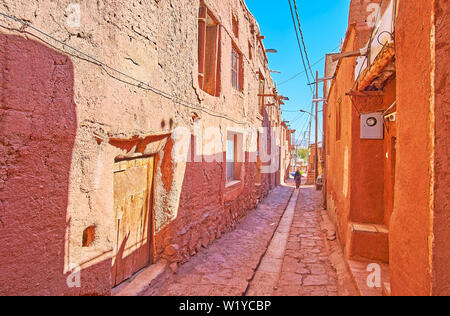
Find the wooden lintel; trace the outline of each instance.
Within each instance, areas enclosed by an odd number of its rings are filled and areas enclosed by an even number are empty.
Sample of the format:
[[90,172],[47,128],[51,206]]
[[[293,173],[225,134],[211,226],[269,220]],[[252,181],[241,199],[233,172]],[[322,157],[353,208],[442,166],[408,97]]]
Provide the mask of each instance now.
[[378,96],[382,96],[386,93],[383,91],[350,91],[345,94],[348,96],[354,96],[367,97]]
[[331,60],[334,62],[343,58],[354,57],[362,56],[361,55],[361,50],[354,50],[356,51],[351,51],[347,52],[339,53],[332,55]]
[[258,97],[278,97],[278,95],[276,94],[258,94]]
[[393,72],[394,67],[390,67],[394,64],[395,50],[392,46],[385,46],[377,56],[373,63],[370,65],[362,72],[357,81],[360,92],[366,92],[366,89],[370,88],[377,79],[382,79],[377,81],[382,84],[375,88],[380,89],[383,83],[392,76]]

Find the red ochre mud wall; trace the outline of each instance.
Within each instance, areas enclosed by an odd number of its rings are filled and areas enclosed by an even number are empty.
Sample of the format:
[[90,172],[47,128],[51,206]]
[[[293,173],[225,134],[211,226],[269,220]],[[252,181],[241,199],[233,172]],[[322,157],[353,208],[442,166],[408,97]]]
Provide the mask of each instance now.
[[[274,174],[263,174],[261,187],[255,186],[256,172],[256,163],[247,162],[243,163],[241,182],[229,187],[225,187],[226,169],[226,162],[209,162],[212,158],[199,162],[191,162],[187,164],[178,213],[178,217],[156,234],[156,251],[155,256],[156,260],[163,258],[173,263],[182,263],[188,261],[190,257],[199,252],[202,247],[206,247],[225,233],[234,229],[237,221],[247,214],[249,210],[256,208],[259,200],[267,196],[270,188],[269,183],[269,176],[274,178]],[[246,161],[249,161],[250,153],[246,153]],[[224,152],[223,157],[227,157]]]
[[67,221],[66,216],[72,155],[77,127],[76,106],[73,99],[74,70],[71,59],[37,42],[28,40],[18,36],[0,34],[0,245],[0,295],[34,295],[55,295],[67,292],[66,279],[64,275],[64,252]]
[[417,1],[399,1],[396,37],[397,61],[397,110],[399,121],[397,126],[398,142],[396,185],[396,194],[390,232],[391,282],[393,295],[449,295],[448,260],[449,256],[448,179],[448,82],[449,41],[448,20],[449,4],[444,1],[435,1],[417,0]]
[[[77,107],[74,101],[74,69],[70,58],[36,41],[27,40],[20,36],[0,35],[1,50],[0,57],[0,221],[0,241],[2,245],[0,253],[0,295],[109,295],[111,291],[111,259],[102,260],[81,270],[81,288],[69,288],[66,283],[69,276],[67,262],[70,254],[66,248],[67,238],[70,233],[70,222],[77,218],[69,218],[67,213],[74,143],[77,133]],[[226,163],[203,162],[188,163],[182,189],[180,205],[177,218],[165,226],[155,237],[154,262],[165,258],[171,263],[181,263],[235,227],[236,223],[277,185],[279,173],[263,174],[261,184],[256,186],[256,163],[243,163],[240,183],[226,188],[225,181]],[[171,156],[173,144],[170,138],[164,150],[164,157],[161,164],[162,184],[167,191],[171,190],[173,171]],[[246,162],[254,154],[246,152]],[[174,210],[165,209],[168,214]]]
[[[0,294],[79,295],[107,295],[111,293],[111,267],[115,249],[113,165],[116,159],[135,158],[134,154],[155,155],[158,161],[155,184],[157,201],[155,255],[153,261],[167,258],[171,264],[183,262],[200,248],[230,229],[278,183],[277,173],[262,175],[262,185],[255,185],[256,163],[243,164],[241,183],[228,188],[225,184],[225,163],[189,163],[181,189],[180,163],[174,167],[169,159],[172,145],[169,139],[175,126],[191,128],[194,113],[188,108],[181,111],[178,106],[157,95],[139,91],[107,76],[91,64],[62,54],[43,44],[20,36],[0,35],[0,243]],[[102,16],[92,24],[82,23],[80,33],[90,35],[70,38],[70,31],[60,29],[65,22],[63,2],[51,8],[38,1],[29,8],[16,1],[7,1],[7,14],[23,18],[50,34],[61,31],[57,38],[69,38],[70,44],[137,78],[147,78],[147,73],[153,73],[150,84],[166,91],[185,96],[186,100],[227,115],[234,120],[241,120],[247,114],[250,125],[256,128],[278,124],[274,114],[259,115],[257,94],[259,82],[250,76],[244,78],[249,87],[237,92],[232,89],[229,70],[222,73],[222,98],[212,97],[200,89],[193,77],[197,78],[197,56],[198,2],[188,6],[156,1],[130,7],[117,3],[98,7],[87,2],[81,5],[88,21],[90,16]],[[245,57],[251,40],[255,58],[244,68],[244,75],[262,69],[268,92],[274,87],[264,56],[264,46],[256,39],[260,32],[255,20],[238,1],[206,1],[227,29],[231,27],[230,14],[232,7],[242,26],[239,38],[223,34],[221,69],[230,69],[232,44],[239,44]],[[73,262],[82,265],[81,288],[69,289],[66,285],[68,265]],[[223,131],[236,126],[205,114],[200,118],[206,127],[220,125]],[[89,228],[95,228],[90,245],[83,248],[83,232]],[[140,10],[145,13],[146,26],[142,25],[132,17]],[[117,25],[134,20],[134,27],[129,30],[118,30]],[[157,44],[150,40],[135,40],[143,35],[150,38],[157,37],[166,40]],[[51,13],[56,22],[46,26],[46,17]],[[181,66],[173,62],[176,58],[186,60]],[[181,201],[178,208],[178,198],[181,191]],[[11,28],[19,27],[11,21]],[[244,146],[245,152],[254,150]],[[42,12],[37,17],[33,12]]]
[[435,100],[436,104],[435,115],[435,185],[434,192],[435,196],[434,215],[434,242],[433,255],[434,267],[432,277],[432,285],[433,295],[450,295],[450,272],[449,265],[450,251],[449,214],[450,206],[449,202],[450,196],[450,187],[448,147],[450,142],[450,106],[449,102],[450,98],[449,66],[450,60],[450,2],[445,0],[436,0],[435,5],[436,43],[436,60],[435,83],[436,95]]

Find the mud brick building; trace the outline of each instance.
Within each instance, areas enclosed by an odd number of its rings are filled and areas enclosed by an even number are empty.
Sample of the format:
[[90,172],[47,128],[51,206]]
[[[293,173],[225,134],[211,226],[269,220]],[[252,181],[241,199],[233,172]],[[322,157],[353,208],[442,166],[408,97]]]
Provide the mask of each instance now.
[[[314,185],[316,182],[316,169],[315,171],[316,165],[316,144],[309,145],[309,149],[308,170],[306,183],[309,185]],[[323,174],[322,162],[323,162],[323,149],[321,144],[319,144],[319,147],[317,151],[318,153],[318,167],[317,176],[319,176]]]
[[[355,1],[351,1],[349,25],[341,53],[327,55],[325,77],[335,77],[325,85],[324,92],[328,99],[324,114],[326,130],[325,141],[327,211],[336,224],[339,239],[345,250],[350,266],[361,289],[367,289],[366,280],[357,278],[369,263],[379,263],[383,269],[383,291],[385,295],[448,295],[450,282],[448,264],[450,244],[448,231],[449,217],[448,155],[449,121],[448,93],[449,1],[406,0],[380,1]],[[380,9],[370,11],[368,6],[373,4]],[[369,25],[373,18],[376,23]]]
[[[261,32],[257,23],[243,1],[184,0],[180,1],[81,1],[79,28],[66,23],[72,13],[66,10],[72,1],[6,1],[0,3],[0,21],[0,241],[0,294],[51,295],[109,295],[113,288],[142,269],[160,261],[173,266],[185,262],[224,233],[233,229],[236,222],[285,179],[290,161],[290,131],[280,123],[283,97],[279,96],[271,78]],[[78,272],[80,277],[79,286],[68,286],[68,280]]]

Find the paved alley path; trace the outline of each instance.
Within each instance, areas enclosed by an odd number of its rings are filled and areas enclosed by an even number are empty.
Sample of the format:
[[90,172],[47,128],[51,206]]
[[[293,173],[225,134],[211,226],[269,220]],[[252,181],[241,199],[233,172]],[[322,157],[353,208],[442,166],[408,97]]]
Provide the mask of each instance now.
[[[248,295],[257,296],[267,295],[274,296],[338,296],[338,277],[336,271],[331,262],[329,257],[329,253],[326,248],[326,238],[321,228],[321,221],[325,211],[321,208],[322,198],[321,192],[316,191],[314,187],[303,187],[297,199],[294,213],[281,266],[281,271],[272,271],[263,267],[257,272],[255,280],[252,283],[252,288]],[[266,284],[275,285],[270,288]]]
[[[290,187],[277,187],[255,210],[250,212],[237,226],[236,230],[225,235],[193,258],[183,266],[163,284],[151,289],[146,295],[171,296],[271,296],[275,295],[290,296],[331,296],[340,294],[338,283],[339,269],[330,260],[330,252],[325,235],[321,229],[321,218],[323,211],[320,207],[321,203],[321,192],[317,192],[313,187],[303,187],[299,192]],[[340,266],[342,271],[343,260]]]
[[249,212],[247,216],[238,224],[236,230],[224,235],[207,248],[195,256],[188,262],[179,268],[176,274],[170,277],[161,288],[152,288],[148,295],[172,296],[241,296],[247,291],[248,282],[253,276],[262,256],[266,250],[280,219],[284,212],[294,190],[292,187],[278,187],[270,193],[268,197],[260,203],[257,209]]

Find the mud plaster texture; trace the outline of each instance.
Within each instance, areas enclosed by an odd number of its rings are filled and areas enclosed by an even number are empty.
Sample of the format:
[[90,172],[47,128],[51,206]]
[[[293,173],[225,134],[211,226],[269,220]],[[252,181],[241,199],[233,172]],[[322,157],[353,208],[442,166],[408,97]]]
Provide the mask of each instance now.
[[[67,22],[69,1],[1,1],[0,10],[27,22],[69,45],[132,77],[175,96],[170,98],[137,87],[135,82],[56,42],[29,29],[19,32],[21,24],[1,18],[1,91],[0,122],[1,126],[0,159],[0,219],[2,248],[0,294],[109,295],[111,290],[111,266],[116,249],[115,240],[113,168],[115,160],[150,155],[157,157],[154,191],[154,236],[153,261],[166,258],[175,263],[185,261],[200,244],[208,244],[223,231],[232,229],[235,221],[277,185],[277,173],[266,175],[257,190],[253,181],[256,166],[249,164],[243,167],[246,177],[233,199],[227,203],[221,164],[191,165],[170,159],[171,150],[179,148],[179,139],[172,134],[176,128],[183,128],[192,134],[198,125],[202,130],[212,126],[220,128],[220,146],[204,154],[215,155],[225,153],[227,130],[240,131],[244,127],[278,126],[281,112],[273,106],[262,115],[258,115],[258,71],[265,76],[267,92],[274,87],[261,45],[257,39],[259,27],[242,2],[237,0],[221,2],[205,1],[222,25],[221,50],[221,95],[213,98],[198,87],[197,29],[199,1],[85,1],[81,3],[81,23],[79,28],[68,27]],[[233,41],[244,54],[244,91],[235,91],[231,86],[231,49]],[[81,267],[81,288],[67,288],[66,281],[74,264]],[[185,178],[193,179],[197,171],[204,175],[201,192],[194,192]],[[89,247],[82,247],[83,231],[95,226],[95,238]],[[246,136],[243,142],[243,151],[250,154],[256,152],[256,141]],[[233,38],[231,20],[232,14],[239,19],[240,38]],[[173,101],[180,98],[199,107],[192,109]],[[277,132],[274,140],[277,148],[287,145],[281,141],[281,132]],[[220,208],[210,207],[199,199],[207,196]],[[204,109],[220,113],[232,120],[207,114]],[[249,59],[249,41],[253,44],[253,59]],[[170,226],[176,220],[183,224]],[[220,187],[214,189],[208,181]],[[195,220],[186,222],[191,215]]]
[[[343,60],[338,64],[337,76],[330,91],[330,106],[327,110],[327,205],[330,216],[337,227],[338,237],[343,244],[347,243],[349,222],[376,223],[385,224],[389,230],[389,255],[392,295],[442,295],[448,292],[448,269],[444,268],[449,255],[448,236],[448,205],[448,186],[443,186],[448,180],[448,173],[443,168],[448,158],[446,141],[448,137],[448,104],[444,87],[448,81],[448,70],[444,66],[448,59],[448,19],[448,5],[441,1],[400,1],[396,21],[395,44],[395,56],[396,78],[386,85],[382,102],[378,104],[357,98],[351,103],[349,97],[344,94],[353,88],[355,61],[351,58]],[[385,109],[396,99],[397,122],[388,124],[392,129],[385,137],[396,137],[395,186],[374,171],[386,169],[386,177],[390,175],[389,169],[382,165],[383,155],[389,155],[376,141],[371,143],[372,148],[364,147],[359,140],[359,119],[354,107],[363,112]],[[361,5],[367,5],[367,1],[352,1],[349,28],[344,45],[344,51],[359,49],[366,44],[364,26],[355,22],[361,19]],[[337,106],[342,103],[342,138],[336,140]],[[392,139],[385,139],[385,150],[389,144]]]
[[292,225],[287,227],[290,232],[286,248],[278,249],[282,255],[278,261],[282,263],[280,271],[267,272],[261,263],[268,254],[268,247],[273,239],[281,218],[285,212],[291,198],[295,195],[293,187],[283,186],[276,189],[253,211],[249,212],[238,224],[236,230],[224,235],[210,246],[199,253],[187,263],[181,266],[175,274],[145,293],[145,295],[178,296],[264,296],[268,295],[297,296],[317,296],[356,295],[356,291],[352,283],[345,263],[343,254],[336,242],[326,241],[327,223],[322,217],[326,215],[321,207],[321,194],[312,187],[306,187],[302,189],[296,204]]

